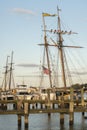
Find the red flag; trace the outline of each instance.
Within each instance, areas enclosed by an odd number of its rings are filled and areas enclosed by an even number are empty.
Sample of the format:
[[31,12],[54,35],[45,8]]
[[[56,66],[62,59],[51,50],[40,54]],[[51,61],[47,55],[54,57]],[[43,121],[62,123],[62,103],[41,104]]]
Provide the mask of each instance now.
[[46,68],[47,67],[42,66],[43,68],[43,72],[48,75],[48,74],[52,72],[50,71]]

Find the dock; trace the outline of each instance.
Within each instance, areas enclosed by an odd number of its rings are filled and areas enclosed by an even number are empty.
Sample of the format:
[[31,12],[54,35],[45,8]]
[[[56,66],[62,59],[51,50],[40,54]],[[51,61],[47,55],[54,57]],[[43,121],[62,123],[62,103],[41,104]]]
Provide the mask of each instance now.
[[[59,99],[53,100],[49,100],[49,98],[47,100],[41,100],[43,99],[35,100],[24,100],[26,99],[18,100],[0,100],[0,115],[4,115],[13,114],[17,115],[18,119],[18,127],[21,127],[21,117],[24,116],[24,124],[25,128],[28,128],[29,124],[28,125],[29,121],[29,114],[38,114],[47,113],[50,118],[52,118],[51,115],[51,113],[60,113],[60,117],[59,115],[60,120],[60,124],[63,124],[64,122],[64,114],[68,114],[69,116],[69,124],[72,125],[73,125],[74,119],[74,113],[77,112],[82,112],[83,117],[84,115],[84,113],[87,112],[87,100],[85,100],[83,94],[84,94],[84,90],[82,87],[80,91],[81,91],[81,99],[76,99],[72,98],[74,97],[74,90],[71,86],[70,91],[70,99],[64,99],[64,97],[62,94],[60,101]],[[8,107],[9,104],[13,105],[12,106],[12,107],[10,110]],[[49,97],[49,93],[48,92],[48,97]]]

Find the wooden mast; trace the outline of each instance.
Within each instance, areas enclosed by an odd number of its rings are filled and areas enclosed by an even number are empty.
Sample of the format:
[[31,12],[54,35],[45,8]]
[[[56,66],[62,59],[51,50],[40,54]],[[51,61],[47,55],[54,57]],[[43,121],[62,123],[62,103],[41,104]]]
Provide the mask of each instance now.
[[60,20],[59,11],[60,11],[58,7],[57,6],[58,18],[58,29],[60,33],[58,33],[58,38],[59,38],[57,42],[60,56],[60,60],[62,69],[62,78],[64,87],[66,90],[66,81],[65,72],[64,63],[63,50],[63,42],[61,32],[61,27]]
[[7,56],[6,65],[5,75],[5,79],[4,88],[6,92],[7,83],[7,79],[8,67],[8,60],[9,56]]
[[[61,67],[62,76],[62,80],[63,86],[65,89],[66,91],[66,76],[65,71],[64,56],[63,47],[78,48],[82,48],[84,47],[76,46],[71,46],[63,45],[63,40],[62,35],[66,34],[70,35],[71,34],[78,34],[76,32],[68,31],[70,32],[64,31],[62,31],[61,28],[60,18],[59,13],[60,10],[57,6],[57,10],[58,18],[58,30],[52,30],[52,29],[50,30],[46,30],[45,22],[44,17],[45,16],[57,16],[57,15],[53,14],[55,15],[51,15],[47,13],[48,14],[43,15],[43,19],[44,29],[44,44],[38,44],[40,45],[44,45],[45,47],[47,57],[47,61],[49,72],[50,70],[50,64],[48,52],[48,46],[53,46],[58,47],[60,59]],[[51,32],[52,34],[52,32],[58,35],[58,37],[57,44],[51,37],[51,39],[54,44],[55,45],[49,44],[48,44],[46,35],[46,31]],[[49,73],[50,85],[52,87],[51,73]]]
[[49,76],[50,86],[52,89],[52,80],[50,70],[50,64],[48,52],[48,46],[46,33],[46,28],[44,16],[43,15],[43,19],[44,31],[44,44],[46,52],[47,59],[47,63],[49,72]]
[[12,75],[12,71],[13,67],[12,69],[13,61],[13,52],[12,50],[11,59],[11,63],[10,68],[10,72],[9,85],[9,91],[11,87],[11,81]]

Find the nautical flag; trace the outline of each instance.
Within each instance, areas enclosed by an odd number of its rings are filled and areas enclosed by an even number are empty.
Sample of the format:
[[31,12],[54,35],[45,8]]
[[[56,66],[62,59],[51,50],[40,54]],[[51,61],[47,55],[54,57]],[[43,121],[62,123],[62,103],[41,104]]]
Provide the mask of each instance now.
[[46,13],[42,13],[42,16],[58,16],[56,14],[52,14]]
[[47,75],[51,73],[51,71],[45,67],[43,66],[42,65],[44,74],[48,74]]

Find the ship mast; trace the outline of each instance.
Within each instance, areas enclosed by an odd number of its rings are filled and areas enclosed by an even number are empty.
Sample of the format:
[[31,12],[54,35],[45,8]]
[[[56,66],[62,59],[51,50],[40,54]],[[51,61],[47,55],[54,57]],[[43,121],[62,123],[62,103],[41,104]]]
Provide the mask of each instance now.
[[49,76],[50,86],[52,89],[52,80],[50,70],[50,64],[48,52],[48,45],[46,33],[46,28],[44,16],[43,15],[43,20],[44,32],[44,44],[46,52],[47,62],[49,72]]
[[9,56],[7,56],[6,65],[5,76],[5,80],[4,89],[6,92],[7,83],[7,79],[8,67],[8,60]]
[[58,7],[57,6],[58,18],[58,29],[60,33],[58,33],[58,41],[57,41],[59,52],[61,65],[62,73],[62,79],[65,90],[66,88],[66,81],[65,72],[64,63],[63,50],[63,42],[61,32],[61,27],[60,20],[59,11],[60,11]]
[[[64,55],[63,49],[64,47],[75,48],[84,48],[80,46],[73,46],[63,45],[63,40],[62,35],[66,34],[70,35],[71,34],[78,34],[76,32],[68,31],[70,32],[66,31],[62,31],[61,28],[60,18],[59,13],[60,10],[57,6],[57,15],[56,14],[52,15],[51,15],[47,13],[44,15],[43,16],[44,31],[44,44],[40,44],[40,45],[44,45],[45,47],[47,59],[47,61],[49,72],[50,72],[50,63],[49,59],[48,50],[48,46],[53,46],[58,47],[60,60],[61,67],[62,79],[63,86],[65,89],[66,91],[66,77],[65,70]],[[44,21],[44,16],[57,16],[58,15],[58,24],[57,22],[58,26],[58,30],[52,30],[54,29],[48,30],[46,30],[45,19]],[[57,40],[57,44],[51,37],[51,39],[54,44],[53,45],[48,43],[47,41],[46,32],[47,31],[52,33],[52,31],[55,35],[56,33],[58,38]],[[50,73],[49,74],[50,86],[52,87],[51,73]]]
[[11,89],[11,85],[12,73],[13,67],[12,69],[13,61],[13,52],[12,50],[11,59],[10,69],[10,73],[9,84],[9,91]]

